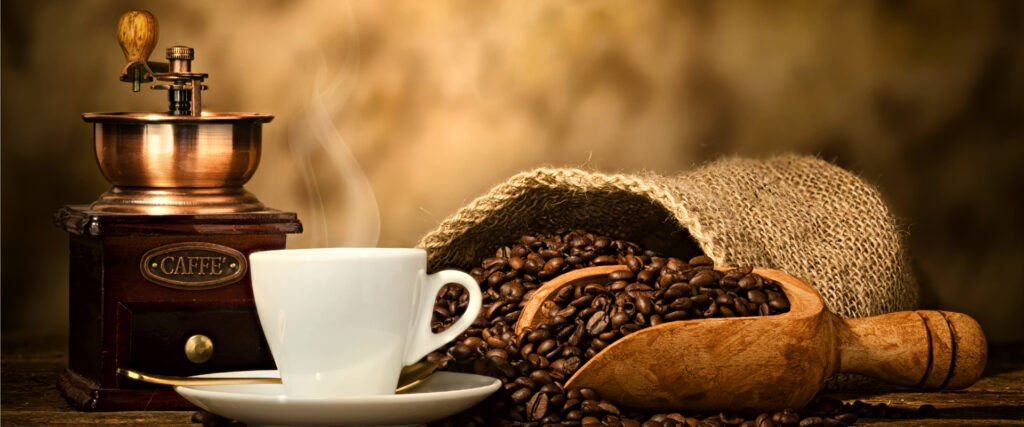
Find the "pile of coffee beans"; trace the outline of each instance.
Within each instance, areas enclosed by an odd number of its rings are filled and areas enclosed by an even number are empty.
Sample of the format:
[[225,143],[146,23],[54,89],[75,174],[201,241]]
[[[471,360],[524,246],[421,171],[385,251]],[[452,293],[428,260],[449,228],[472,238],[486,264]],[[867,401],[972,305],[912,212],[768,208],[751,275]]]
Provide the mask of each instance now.
[[[589,359],[616,340],[644,328],[675,320],[777,314],[789,311],[789,303],[776,282],[753,273],[749,266],[722,272],[714,270],[712,260],[705,255],[683,260],[647,251],[638,244],[576,230],[523,236],[516,245],[503,247],[469,272],[484,289],[483,308],[472,326],[455,342],[427,356],[427,360],[440,364],[442,369],[494,376],[502,379],[503,389],[469,412],[439,424],[473,425],[536,423],[640,425],[641,421],[669,426],[688,420],[680,414],[640,414],[622,410],[590,389],[564,389],[564,383]],[[524,306],[542,282],[577,268],[613,264],[625,265],[629,269],[611,273],[609,283],[580,283],[562,287],[545,307],[547,320],[535,328],[525,328],[516,334],[514,326]],[[436,303],[432,327],[437,332],[453,324],[469,300],[461,288],[453,285],[443,288]],[[715,419],[724,424],[740,424],[748,420],[720,415]],[[785,412],[773,423],[787,425],[796,413]]]
[[[444,370],[477,373],[501,378],[503,388],[470,410],[434,424],[441,426],[545,425],[622,426],[742,426],[746,427],[850,425],[859,418],[906,418],[935,416],[935,408],[927,404],[916,411],[858,402],[847,404],[831,398],[819,398],[798,411],[792,409],[746,417],[727,414],[640,413],[616,406],[591,389],[565,389],[564,384],[587,360],[615,341],[638,330],[661,323],[687,319],[777,314],[789,311],[789,303],[776,282],[752,273],[750,266],[722,272],[714,271],[712,259],[702,255],[686,260],[662,256],[635,243],[578,231],[559,231],[552,234],[524,235],[517,244],[502,247],[470,272],[484,290],[482,311],[471,327],[455,341],[426,357]],[[608,284],[580,284],[562,288],[546,308],[547,322],[516,334],[514,326],[527,301],[541,284],[563,273],[580,268],[613,264],[626,265],[629,270],[613,273]],[[460,286],[448,285],[439,292],[431,328],[436,332],[448,328],[465,310],[469,299]],[[201,410],[192,419],[207,426],[241,425]]]

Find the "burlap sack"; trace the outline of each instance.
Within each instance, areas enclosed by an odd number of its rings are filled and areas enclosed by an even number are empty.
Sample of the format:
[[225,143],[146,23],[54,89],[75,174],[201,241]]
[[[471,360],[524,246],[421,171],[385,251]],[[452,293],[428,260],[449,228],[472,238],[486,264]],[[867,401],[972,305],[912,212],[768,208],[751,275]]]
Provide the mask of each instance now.
[[820,159],[790,155],[761,160],[731,158],[720,160],[677,176],[605,174],[572,169],[543,168],[515,175],[442,222],[437,229],[424,236],[418,245],[428,251],[431,271],[453,266],[468,269],[477,265],[497,248],[516,241],[522,234],[553,231],[558,228],[578,228],[639,242],[662,253],[686,257],[703,251],[719,265],[750,265],[782,270],[807,280],[821,293],[830,309],[844,317],[861,317],[915,308],[919,294],[907,260],[901,232],[875,189],[857,177]]

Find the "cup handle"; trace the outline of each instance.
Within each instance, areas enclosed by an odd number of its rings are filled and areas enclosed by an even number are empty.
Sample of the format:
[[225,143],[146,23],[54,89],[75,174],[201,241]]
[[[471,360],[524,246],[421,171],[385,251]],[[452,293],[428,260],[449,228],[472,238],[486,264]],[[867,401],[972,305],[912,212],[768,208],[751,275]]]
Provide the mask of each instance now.
[[[469,275],[463,272],[455,270],[445,270],[426,276],[421,298],[416,325],[413,330],[412,339],[407,348],[404,365],[410,365],[417,362],[432,351],[455,339],[467,329],[477,318],[481,309],[482,295],[478,283]],[[464,287],[469,293],[469,300],[466,310],[456,322],[447,329],[439,333],[433,333],[430,327],[436,297],[441,288],[448,283],[456,283]]]

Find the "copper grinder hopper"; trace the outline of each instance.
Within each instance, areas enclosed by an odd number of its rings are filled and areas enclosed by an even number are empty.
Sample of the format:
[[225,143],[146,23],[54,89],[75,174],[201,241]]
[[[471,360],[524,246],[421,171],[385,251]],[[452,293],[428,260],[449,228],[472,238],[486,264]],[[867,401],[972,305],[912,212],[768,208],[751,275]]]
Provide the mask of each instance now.
[[138,92],[142,83],[158,81],[151,89],[168,91],[169,110],[161,113],[85,113],[83,119],[94,125],[94,143],[97,162],[104,177],[114,186],[91,205],[94,211],[158,215],[238,213],[263,210],[265,206],[243,187],[256,170],[260,160],[262,124],[272,120],[273,116],[253,113],[214,113],[202,111],[202,91],[208,88],[203,83],[209,74],[192,72],[191,64],[195,57],[193,48],[175,45],[166,50],[167,63],[147,61],[157,41],[155,18],[147,11],[134,11],[122,16],[117,37],[128,61],[121,73],[121,80],[132,83],[133,91]]

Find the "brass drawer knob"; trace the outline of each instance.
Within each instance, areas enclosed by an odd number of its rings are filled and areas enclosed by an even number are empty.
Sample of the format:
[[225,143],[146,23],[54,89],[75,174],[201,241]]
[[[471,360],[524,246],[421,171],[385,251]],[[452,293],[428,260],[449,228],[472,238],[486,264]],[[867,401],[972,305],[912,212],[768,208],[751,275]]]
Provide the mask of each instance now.
[[197,334],[190,337],[185,344],[185,354],[189,361],[198,364],[206,363],[213,355],[214,347],[212,340],[206,336],[201,334]]

